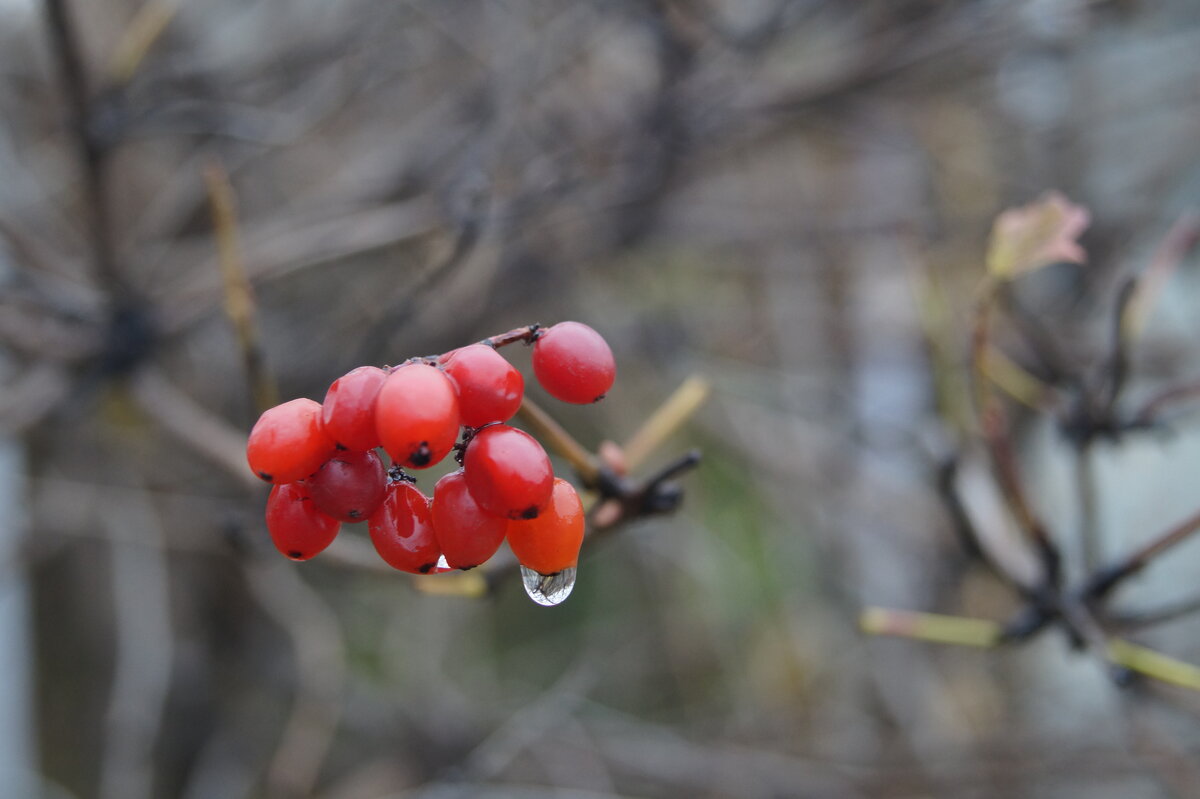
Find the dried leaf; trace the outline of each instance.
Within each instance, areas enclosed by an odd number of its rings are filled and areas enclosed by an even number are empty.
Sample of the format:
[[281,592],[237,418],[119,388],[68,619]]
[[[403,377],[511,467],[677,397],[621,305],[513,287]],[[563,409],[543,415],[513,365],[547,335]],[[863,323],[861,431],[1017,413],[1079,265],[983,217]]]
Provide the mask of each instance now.
[[1072,203],[1058,192],[1048,192],[1033,203],[1004,211],[997,218],[993,226],[987,257],[987,268],[990,275],[1003,280],[1008,280],[1051,264],[1061,262],[1082,263],[1086,262],[1086,253],[1076,240],[1091,222],[1088,210]]

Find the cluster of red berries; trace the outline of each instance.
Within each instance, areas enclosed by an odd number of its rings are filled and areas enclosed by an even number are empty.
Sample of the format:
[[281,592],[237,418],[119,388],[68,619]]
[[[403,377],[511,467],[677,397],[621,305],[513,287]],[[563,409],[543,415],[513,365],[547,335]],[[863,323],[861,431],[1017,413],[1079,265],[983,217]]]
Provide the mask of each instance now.
[[[554,476],[549,458],[540,443],[528,433],[506,424],[516,413],[523,399],[524,377],[496,349],[519,340],[532,344],[532,367],[538,382],[552,397],[571,403],[592,403],[602,398],[615,380],[615,362],[606,341],[593,329],[579,322],[563,322],[548,328],[529,326],[431,358],[416,358],[391,368],[359,367],[334,381],[321,404],[301,397],[266,410],[250,432],[246,455],[253,473],[274,485],[266,505],[266,524],[277,549],[293,560],[308,560],[332,543],[343,522],[366,522],[375,549],[392,568],[414,573],[473,568],[489,559],[506,539],[522,567],[545,577],[574,568],[585,529],[581,502],[572,484]],[[406,471],[433,467],[453,451],[461,467],[438,480],[429,499]],[[381,448],[390,460],[390,468],[376,450]]]

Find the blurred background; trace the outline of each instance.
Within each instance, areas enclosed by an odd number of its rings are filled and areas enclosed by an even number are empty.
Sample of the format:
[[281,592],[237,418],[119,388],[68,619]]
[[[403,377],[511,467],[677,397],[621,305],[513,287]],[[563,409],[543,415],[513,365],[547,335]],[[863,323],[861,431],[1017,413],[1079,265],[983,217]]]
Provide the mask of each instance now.
[[[873,604],[1003,620],[1019,608],[1011,592],[963,554],[936,485],[937,466],[963,448],[938,401],[938,368],[964,364],[991,219],[1054,188],[1092,211],[1087,265],[1031,276],[1022,296],[1082,363],[1103,353],[1114,278],[1144,264],[1182,211],[1200,202],[1200,5],[1190,0],[894,0],[334,1],[1,0],[0,34],[0,796],[61,798],[414,797],[1160,797],[1200,792],[1200,696],[1146,682],[1119,689],[1103,664],[1052,630],[1021,646],[989,651],[862,635],[859,610]],[[704,453],[679,513],[634,522],[586,549],[574,595],[557,609],[537,608],[512,579],[484,599],[435,595],[349,556],[293,565],[272,550],[261,520],[266,493],[240,460],[256,406],[210,208],[214,191],[235,219],[264,363],[283,397],[322,397],[330,381],[357,365],[435,353],[534,321],[583,320],[607,336],[619,363],[618,385],[599,406],[545,405],[587,447],[625,439],[690,375],[712,383],[711,399],[645,466],[652,470],[693,446]],[[1098,447],[1094,465],[1104,550],[1110,557],[1196,510],[1200,441],[1183,417],[1172,435]],[[1197,279],[1187,262],[1165,292],[1138,349],[1132,391],[1200,373]],[[1079,522],[1062,438],[1033,420],[1020,429],[1031,494],[1068,552]],[[1129,605],[1186,596],[1200,574],[1200,549],[1191,542],[1129,586]],[[1200,661],[1200,626],[1186,617],[1137,638],[1183,660]],[[526,349],[505,350],[529,375]]]

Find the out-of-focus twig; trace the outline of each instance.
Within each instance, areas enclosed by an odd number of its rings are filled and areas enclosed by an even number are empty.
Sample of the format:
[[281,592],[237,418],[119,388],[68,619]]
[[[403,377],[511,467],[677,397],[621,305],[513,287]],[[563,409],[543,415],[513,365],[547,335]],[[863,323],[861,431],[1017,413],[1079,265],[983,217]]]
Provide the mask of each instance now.
[[991,647],[1001,643],[1003,630],[1000,624],[989,620],[875,607],[863,609],[859,619],[859,625],[863,632],[874,635],[895,636],[940,643],[979,647]]
[[127,83],[133,76],[154,45],[160,38],[180,8],[176,0],[147,0],[139,8],[126,27],[109,60],[108,71],[111,80],[118,85]]
[[200,406],[155,367],[146,367],[130,378],[130,390],[135,402],[160,426],[196,451],[219,465],[246,488],[257,491],[265,485],[251,473],[245,461],[246,436],[214,414]]
[[1168,387],[1145,401],[1137,411],[1131,416],[1130,425],[1134,427],[1148,427],[1158,422],[1160,414],[1167,408],[1175,404],[1200,398],[1200,381],[1195,381]]
[[8,433],[18,433],[35,425],[58,408],[71,391],[71,381],[65,369],[59,364],[41,362],[33,364],[9,381],[0,397],[0,429]]
[[627,469],[636,470],[652,452],[656,451],[685,423],[691,418],[707,399],[711,392],[711,382],[699,375],[692,375],[685,380],[642,424],[629,438],[622,447]]
[[984,353],[983,370],[985,377],[1011,397],[1027,407],[1037,410],[1044,409],[1055,396],[1052,388],[1011,359],[1001,350],[994,346],[989,346]]
[[1166,234],[1153,255],[1150,262],[1138,280],[1134,295],[1126,305],[1120,319],[1122,334],[1127,339],[1135,338],[1143,329],[1152,307],[1170,278],[1190,252],[1200,243],[1200,214],[1193,210],[1187,210],[1179,217]]
[[454,238],[449,252],[418,275],[407,285],[403,300],[376,321],[364,335],[358,351],[360,362],[370,361],[403,324],[407,323],[427,297],[468,262],[483,236],[487,226],[487,205],[490,199],[487,185],[466,187],[456,210]]
[[1013,445],[1006,415],[999,403],[991,403],[983,410],[981,422],[984,438],[992,457],[997,481],[1022,529],[1036,548],[1043,561],[1045,578],[1048,584],[1057,585],[1061,578],[1061,555],[1058,548],[1041,519],[1035,513],[1024,489],[1019,472],[1018,461]]
[[236,200],[228,174],[220,164],[214,161],[205,168],[204,177],[208,189],[224,290],[224,310],[234,329],[256,412],[261,412],[279,402],[278,390],[266,364],[255,319],[256,305],[253,290],[245,270],[238,234]]
[[1108,655],[1112,662],[1137,673],[1164,682],[1200,692],[1200,667],[1176,659],[1151,649],[1120,639],[1115,638],[1109,640]]
[[71,129],[83,178],[84,196],[93,265],[97,284],[106,288],[119,302],[129,298],[129,288],[118,268],[112,233],[106,175],[108,145],[99,138],[93,119],[91,92],[68,0],[45,0],[44,4],[52,50],[69,107]]
[[1191,614],[1200,610],[1200,595],[1168,603],[1159,607],[1136,611],[1108,611],[1105,615],[1105,622],[1120,629],[1136,629],[1148,627],[1168,622]]
[[1095,602],[1105,597],[1122,582],[1145,567],[1157,556],[1189,538],[1200,530],[1200,510],[1180,522],[1162,534],[1132,551],[1121,560],[1093,574],[1082,593],[1088,601]]
[[[997,646],[1005,641],[1005,629],[999,624],[990,620],[876,607],[863,609],[859,621],[860,628],[867,634],[901,637],[937,643],[985,648]],[[1114,664],[1147,677],[1200,692],[1200,667],[1193,665],[1119,638],[1107,638],[1099,642],[1103,647],[1101,654]]]
[[1129,307],[1137,295],[1138,280],[1133,277],[1123,282],[1118,292],[1112,326],[1109,362],[1105,373],[1106,383],[1105,392],[1101,399],[1100,414],[1102,418],[1111,418],[1127,382],[1130,370],[1129,355],[1130,338],[1125,321]]

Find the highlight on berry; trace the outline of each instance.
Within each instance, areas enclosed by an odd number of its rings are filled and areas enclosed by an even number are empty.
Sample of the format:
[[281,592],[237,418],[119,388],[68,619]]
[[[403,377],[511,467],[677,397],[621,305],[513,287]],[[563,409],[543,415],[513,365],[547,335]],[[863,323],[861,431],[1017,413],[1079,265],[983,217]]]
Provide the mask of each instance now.
[[[532,366],[537,383],[551,396],[568,403],[591,404],[603,398],[615,382],[616,366],[610,347],[597,331],[577,321],[548,326],[530,325],[437,356],[412,358],[393,367],[360,366],[333,381],[322,403],[300,397],[265,410],[250,432],[246,459],[253,473],[273,485],[266,509],[266,527],[278,551],[292,560],[309,560],[331,544],[344,523],[366,522],[371,542],[384,563],[402,572],[428,574],[483,565],[507,541],[520,566],[526,592],[540,605],[558,604],[571,593],[585,528],[583,506],[575,486],[555,474],[543,445],[531,434],[509,425],[524,399],[524,377],[498,350],[519,341],[532,346]],[[420,492],[408,470],[426,470],[452,455],[461,467],[438,480],[430,497]]]

